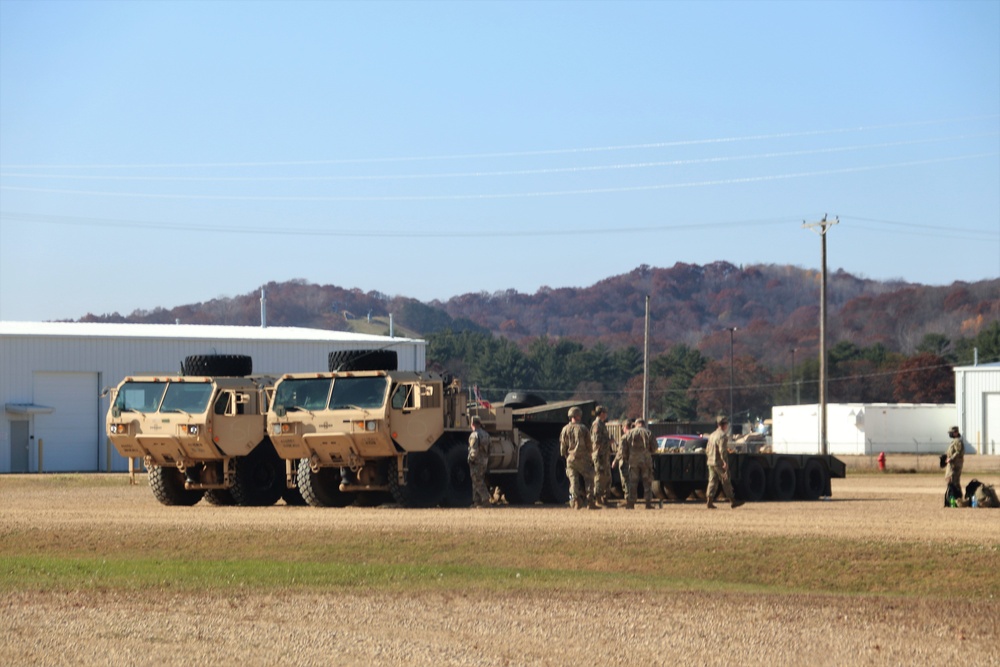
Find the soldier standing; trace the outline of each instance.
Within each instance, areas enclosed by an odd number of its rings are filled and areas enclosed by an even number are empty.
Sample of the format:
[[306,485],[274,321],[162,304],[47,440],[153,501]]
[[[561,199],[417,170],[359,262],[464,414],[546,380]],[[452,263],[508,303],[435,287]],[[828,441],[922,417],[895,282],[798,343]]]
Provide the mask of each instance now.
[[948,435],[952,438],[950,445],[946,453],[946,463],[945,478],[947,489],[952,491],[953,496],[961,499],[962,495],[961,486],[961,474],[964,462],[964,446],[958,426],[953,426],[949,431]]
[[580,407],[571,407],[568,414],[571,421],[562,430],[560,437],[560,453],[566,460],[566,473],[570,483],[570,507],[576,509],[599,509],[594,498],[594,470],[592,456],[592,445],[589,430],[581,423],[583,414]]
[[614,459],[612,463],[612,467],[618,466],[619,470],[619,475],[623,496],[628,496],[628,479],[629,477],[628,466],[623,457],[623,452],[627,435],[632,425],[631,419],[622,419],[622,431],[620,441],[617,445],[617,449]]
[[709,472],[708,488],[706,492],[708,509],[715,509],[714,500],[717,494],[720,482],[726,495],[730,500],[731,508],[742,506],[746,501],[736,499],[729,476],[728,455],[728,419],[721,415],[717,418],[717,428],[710,436],[705,450]]
[[634,421],[635,426],[623,440],[622,449],[623,458],[629,471],[629,481],[626,493],[626,509],[634,509],[639,482],[643,485],[646,509],[652,509],[652,456],[655,440],[649,430],[645,428],[644,419],[639,418]]
[[611,450],[612,442],[606,425],[607,417],[607,409],[603,406],[598,406],[596,410],[597,416],[594,420],[591,427],[591,437],[594,449],[593,454],[593,459],[595,470],[595,500],[602,505],[607,505],[611,482]]
[[490,506],[490,496],[486,481],[486,477],[490,453],[490,436],[482,427],[480,416],[472,416],[471,421],[472,430],[468,442],[469,446],[468,457],[473,495],[473,503],[475,507],[485,507]]

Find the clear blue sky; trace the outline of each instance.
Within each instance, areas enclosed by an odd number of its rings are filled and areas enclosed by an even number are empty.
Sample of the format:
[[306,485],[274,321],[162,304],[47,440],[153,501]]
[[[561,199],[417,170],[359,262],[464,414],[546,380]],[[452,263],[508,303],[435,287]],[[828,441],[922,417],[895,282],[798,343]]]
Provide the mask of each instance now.
[[801,223],[840,216],[828,237],[829,267],[868,277],[938,285],[1000,276],[1000,2],[402,2],[63,2],[0,0],[0,320],[42,320],[173,306],[245,293],[266,282],[295,279],[432,300],[469,292],[587,285],[645,264],[770,263],[819,268],[820,238]]

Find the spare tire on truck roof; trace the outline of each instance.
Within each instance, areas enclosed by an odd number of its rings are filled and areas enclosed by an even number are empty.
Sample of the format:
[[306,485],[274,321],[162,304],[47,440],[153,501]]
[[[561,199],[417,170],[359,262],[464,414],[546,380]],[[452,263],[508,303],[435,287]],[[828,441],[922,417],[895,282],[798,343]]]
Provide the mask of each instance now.
[[398,367],[397,351],[392,350],[339,350],[328,353],[328,368],[330,372],[343,371],[370,371],[374,370],[395,371]]
[[183,374],[187,376],[213,376],[236,377],[248,376],[252,374],[252,357],[245,355],[233,355],[215,354],[213,355],[192,355],[185,358],[182,367]]

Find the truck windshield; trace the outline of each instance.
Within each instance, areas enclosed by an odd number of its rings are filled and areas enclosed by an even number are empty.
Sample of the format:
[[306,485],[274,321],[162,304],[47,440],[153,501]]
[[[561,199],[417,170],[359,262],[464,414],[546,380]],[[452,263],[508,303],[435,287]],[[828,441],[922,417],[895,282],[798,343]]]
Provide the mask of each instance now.
[[135,412],[148,413],[156,412],[167,385],[163,383],[141,382],[125,382],[118,391],[114,406],[122,412],[131,411]]
[[384,375],[374,377],[343,377],[335,379],[332,395],[330,401],[330,409],[368,408],[380,408],[384,403],[388,380]]
[[170,382],[167,387],[160,409],[161,412],[179,411],[189,413],[200,413],[205,412],[214,389],[213,385],[207,382],[197,383],[186,383]]
[[310,379],[285,379],[277,384],[271,408],[272,411],[282,408],[287,411],[299,409],[310,410],[321,410],[325,408],[331,382],[331,378],[312,378]]

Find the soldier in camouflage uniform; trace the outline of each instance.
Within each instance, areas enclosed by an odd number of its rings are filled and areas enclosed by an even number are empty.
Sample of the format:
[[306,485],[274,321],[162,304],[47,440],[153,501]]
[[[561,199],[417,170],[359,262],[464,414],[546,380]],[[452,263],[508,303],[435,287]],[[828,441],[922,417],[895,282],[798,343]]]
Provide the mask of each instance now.
[[628,496],[628,481],[629,475],[627,463],[622,459],[622,451],[624,447],[626,438],[632,425],[632,421],[628,419],[622,419],[622,426],[621,437],[619,443],[612,443],[615,448],[615,456],[612,462],[612,468],[617,466],[619,469],[619,475],[623,496]]
[[482,423],[480,417],[474,415],[471,419],[472,430],[468,442],[469,446],[468,457],[473,494],[473,504],[477,507],[490,507],[490,494],[486,482],[486,477],[490,453],[490,436],[482,427]]
[[733,488],[729,478],[728,453],[728,419],[721,415],[717,419],[717,429],[710,436],[705,450],[709,472],[708,487],[706,493],[708,509],[715,509],[714,501],[719,489],[720,481],[726,496],[730,501],[731,507],[735,508],[743,505],[745,501],[735,499]]
[[591,426],[591,437],[593,445],[593,459],[595,470],[595,497],[598,504],[607,505],[611,482],[611,454],[612,442],[606,425],[607,413],[605,406],[598,406],[596,410],[597,415]]
[[946,462],[945,479],[947,487],[954,487],[955,493],[960,500],[962,495],[961,488],[961,474],[964,462],[964,446],[958,426],[953,426],[950,430],[948,435],[952,438],[950,445],[946,453]]
[[652,509],[652,456],[655,446],[655,440],[649,430],[645,428],[645,422],[641,417],[634,421],[635,426],[623,440],[621,448],[623,459],[629,471],[629,481],[626,493],[626,509],[634,509],[637,492],[640,480],[643,485],[646,509]]
[[581,509],[587,507],[591,509],[599,509],[594,497],[594,470],[592,456],[592,445],[589,431],[582,423],[583,412],[578,406],[569,409],[570,422],[562,430],[560,437],[560,452],[567,462],[566,473],[570,483],[570,508]]

